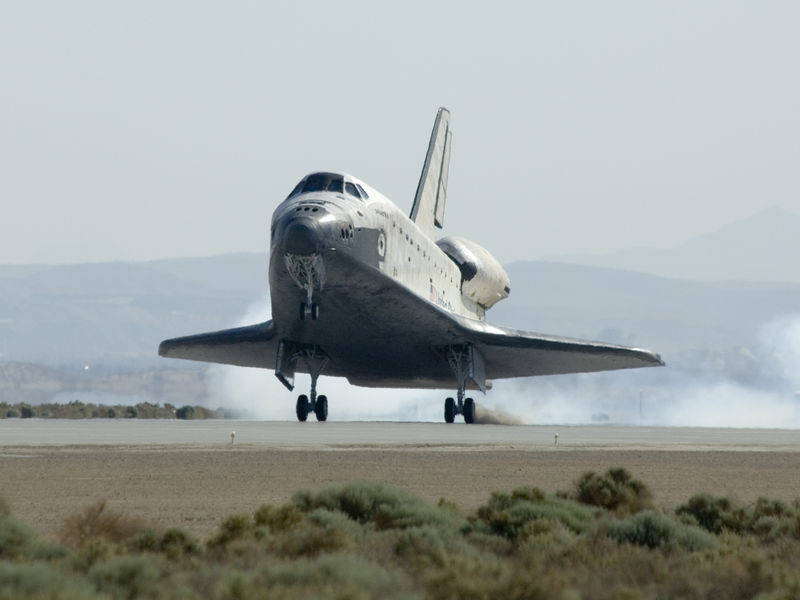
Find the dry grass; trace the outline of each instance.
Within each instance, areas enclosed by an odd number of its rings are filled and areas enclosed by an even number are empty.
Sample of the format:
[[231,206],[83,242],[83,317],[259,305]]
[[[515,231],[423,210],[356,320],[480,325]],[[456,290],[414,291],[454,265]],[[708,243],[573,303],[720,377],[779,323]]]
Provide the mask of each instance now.
[[72,515],[65,520],[60,531],[60,540],[69,547],[76,549],[82,548],[89,542],[93,540],[102,540],[113,543],[118,543],[130,538],[143,530],[146,522],[141,518],[129,516],[123,513],[108,509],[106,500],[102,500],[85,508],[82,512]]

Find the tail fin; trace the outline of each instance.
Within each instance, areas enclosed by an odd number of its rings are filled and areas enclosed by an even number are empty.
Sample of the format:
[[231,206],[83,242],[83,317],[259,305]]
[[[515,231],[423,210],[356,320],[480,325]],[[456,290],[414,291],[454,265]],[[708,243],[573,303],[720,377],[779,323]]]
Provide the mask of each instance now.
[[432,132],[425,161],[411,211],[410,217],[427,236],[434,240],[436,226],[441,229],[443,225],[450,154],[452,133],[449,126],[450,114],[446,108],[442,107],[438,111]]

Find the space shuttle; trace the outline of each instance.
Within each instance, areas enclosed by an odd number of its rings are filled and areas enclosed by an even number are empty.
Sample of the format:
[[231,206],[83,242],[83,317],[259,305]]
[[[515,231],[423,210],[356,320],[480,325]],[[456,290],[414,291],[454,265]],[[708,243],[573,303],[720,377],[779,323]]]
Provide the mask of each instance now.
[[475,403],[468,391],[486,392],[497,379],[662,366],[660,355],[647,350],[493,326],[485,316],[492,307],[509,296],[512,286],[504,269],[486,249],[471,240],[453,236],[437,237],[444,224],[452,133],[448,109],[438,109],[415,196],[408,214],[361,179],[342,172],[314,172],[303,178],[273,212],[270,230],[269,289],[273,318],[263,323],[164,340],[158,353],[165,357],[270,369],[289,391],[294,390],[297,373],[310,374],[310,391],[296,397],[296,418],[304,422],[312,412],[319,422],[328,419],[328,398],[317,390],[319,375],[345,377],[353,385],[380,388],[455,389],[455,395],[444,399],[444,421],[451,424],[459,414],[467,424],[475,422]]

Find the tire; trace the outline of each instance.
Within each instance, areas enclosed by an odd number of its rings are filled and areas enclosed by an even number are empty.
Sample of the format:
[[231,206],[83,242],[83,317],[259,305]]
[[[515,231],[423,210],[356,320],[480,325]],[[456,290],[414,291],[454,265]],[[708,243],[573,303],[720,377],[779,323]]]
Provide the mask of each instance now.
[[475,404],[473,398],[466,398],[464,405],[463,412],[464,419],[465,423],[470,424],[475,423]]
[[297,400],[296,409],[296,414],[299,422],[304,422],[307,420],[308,414],[308,397],[305,395],[300,395]]
[[318,304],[314,303],[312,303],[311,308],[311,316],[312,320],[317,320],[319,316],[319,308]]
[[305,303],[300,303],[299,308],[300,306],[299,313],[299,317],[301,321],[305,320],[306,312],[306,307]]
[[323,422],[327,420],[328,412],[328,405],[327,398],[325,395],[321,395],[317,398],[314,411],[317,419],[319,422]]
[[444,419],[446,423],[453,423],[455,418],[455,402],[452,397],[448,397],[445,401],[444,410]]

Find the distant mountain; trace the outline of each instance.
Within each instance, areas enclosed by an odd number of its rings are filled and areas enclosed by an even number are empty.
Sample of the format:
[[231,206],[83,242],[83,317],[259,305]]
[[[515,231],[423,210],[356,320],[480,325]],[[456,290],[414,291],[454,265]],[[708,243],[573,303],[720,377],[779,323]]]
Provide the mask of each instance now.
[[207,385],[203,371],[199,369],[186,369],[174,368],[121,373],[102,369],[98,371],[91,369],[55,369],[33,364],[12,362],[0,362],[0,403],[14,404],[20,402],[32,404],[54,401],[68,402],[74,400],[106,404],[138,402],[143,401],[170,402],[176,405],[203,403],[208,400]]
[[709,351],[726,352],[757,343],[760,328],[774,319],[792,315],[800,317],[800,284],[744,282],[699,282],[671,279],[636,272],[569,264],[536,261],[512,263],[507,268],[511,281],[512,292],[509,299],[499,304],[489,312],[488,319],[499,324],[547,333],[606,341],[648,348],[659,352],[674,365],[676,360],[691,362],[697,354]]
[[167,337],[236,325],[252,304],[267,296],[267,256],[260,254],[239,254],[218,257],[170,260],[147,263],[105,263],[25,267],[0,265],[0,361],[20,361],[46,364],[52,366],[80,366],[99,363],[125,369],[152,368],[164,363],[157,355],[158,342]]
[[800,215],[773,206],[746,219],[732,223],[715,232],[697,237],[674,249],[637,248],[603,255],[566,255],[553,257],[554,261],[643,272],[674,278],[707,281],[738,280],[791,282],[800,283]]

